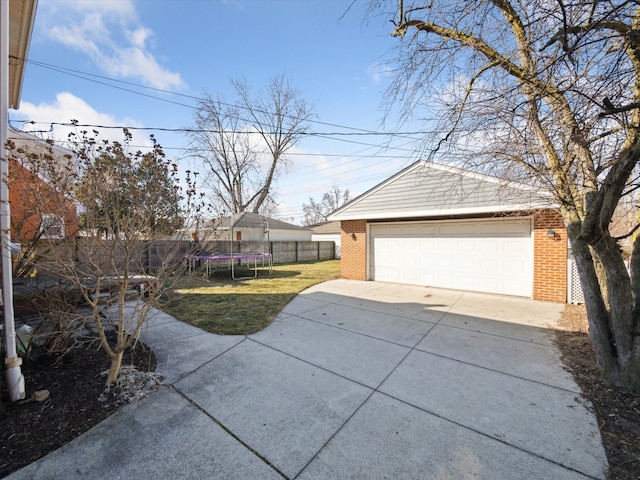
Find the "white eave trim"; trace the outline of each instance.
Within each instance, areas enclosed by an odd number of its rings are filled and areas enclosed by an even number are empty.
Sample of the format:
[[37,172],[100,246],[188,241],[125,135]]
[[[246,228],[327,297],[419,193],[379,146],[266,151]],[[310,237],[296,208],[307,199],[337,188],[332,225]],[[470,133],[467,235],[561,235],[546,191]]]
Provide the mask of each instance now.
[[543,209],[553,209],[559,206],[555,204],[541,204],[535,205],[529,204],[523,205],[496,206],[474,207],[459,208],[453,209],[388,211],[334,215],[329,216],[330,220],[344,221],[347,220],[367,220],[390,219],[433,217],[437,217],[457,215],[466,215],[500,213],[527,211]]

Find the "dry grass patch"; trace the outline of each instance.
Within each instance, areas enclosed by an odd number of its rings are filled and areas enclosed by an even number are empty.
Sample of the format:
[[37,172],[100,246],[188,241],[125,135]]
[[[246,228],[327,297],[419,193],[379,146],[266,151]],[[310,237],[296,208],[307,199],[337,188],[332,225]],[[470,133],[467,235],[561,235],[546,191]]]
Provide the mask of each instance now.
[[216,334],[250,334],[265,328],[285,306],[300,292],[314,285],[340,276],[340,260],[325,261],[274,265],[271,275],[266,269],[259,270],[256,279],[232,280],[230,272],[224,269],[215,272],[207,278],[200,274],[185,276],[179,279],[167,296],[162,309],[167,313],[181,320]]

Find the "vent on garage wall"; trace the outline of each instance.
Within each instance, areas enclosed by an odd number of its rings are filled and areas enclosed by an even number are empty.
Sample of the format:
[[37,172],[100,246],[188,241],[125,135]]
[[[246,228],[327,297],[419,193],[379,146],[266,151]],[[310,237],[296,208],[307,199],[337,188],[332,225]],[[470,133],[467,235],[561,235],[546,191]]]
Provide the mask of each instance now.
[[[584,304],[584,295],[581,286],[578,274],[576,263],[573,259],[568,259],[567,297],[568,295],[567,302],[574,304]],[[628,271],[630,271],[630,262],[624,261]]]
[[579,278],[576,263],[573,259],[568,259],[568,268],[567,289],[568,297],[567,302],[573,304],[584,304],[584,297]]

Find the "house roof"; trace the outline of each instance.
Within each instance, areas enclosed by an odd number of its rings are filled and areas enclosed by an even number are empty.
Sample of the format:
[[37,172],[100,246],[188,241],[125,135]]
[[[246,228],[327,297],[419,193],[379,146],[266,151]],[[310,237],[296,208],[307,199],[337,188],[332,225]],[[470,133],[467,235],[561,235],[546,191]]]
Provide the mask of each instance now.
[[434,162],[418,161],[341,207],[329,216],[329,220],[360,220],[462,215],[518,211],[554,207],[553,198],[548,194],[532,186],[507,181],[494,177]]
[[[55,162],[45,162],[42,169],[36,173],[43,181],[48,181],[47,174],[59,173],[67,173],[70,169],[76,171],[78,167],[75,153],[72,151],[53,143],[50,144],[41,138],[29,133],[25,132],[8,127],[8,138],[14,142],[17,148],[22,148],[26,150],[30,153],[34,153],[42,155],[47,155],[51,151]],[[29,169],[29,164],[21,163],[24,168]]]
[[[308,228],[302,227],[279,220],[261,215],[257,213],[249,212],[241,212],[233,215],[233,228],[263,228],[271,230],[309,230]],[[214,228],[219,228],[223,229],[231,226],[231,216],[217,218],[213,222]]]
[[20,98],[25,66],[28,52],[37,5],[37,0],[9,0],[9,100],[9,108],[19,109]]
[[[12,152],[8,152],[10,157],[17,161],[17,163],[30,172],[45,183],[50,185],[52,179],[61,175],[68,175],[73,172],[77,172],[78,167],[76,155],[72,151],[55,144],[50,144],[41,138],[26,132],[9,127],[8,130],[8,138],[15,143],[16,148],[23,148],[29,153],[35,153],[41,155],[47,155],[51,152],[54,162],[43,162],[37,170],[33,172],[32,165],[28,162],[23,162],[20,158],[20,154],[16,155]],[[82,206],[77,201],[72,198],[70,192],[58,192],[66,197],[76,202],[76,207],[81,210]]]
[[311,229],[314,234],[339,234],[341,231],[341,226],[339,221],[327,221],[329,222],[324,222],[308,226],[307,228]]
[[8,138],[15,141],[16,145],[26,148],[33,152],[42,153],[47,153],[50,146],[58,158],[76,157],[73,151],[63,147],[54,143],[51,143],[31,133],[16,129],[10,126],[8,129]]

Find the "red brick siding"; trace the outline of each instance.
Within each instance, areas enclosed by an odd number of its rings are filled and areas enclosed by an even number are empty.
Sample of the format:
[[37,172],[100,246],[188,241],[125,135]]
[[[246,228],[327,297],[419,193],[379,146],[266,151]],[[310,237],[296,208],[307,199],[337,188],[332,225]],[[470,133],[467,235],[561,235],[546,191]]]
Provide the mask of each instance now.
[[[534,218],[534,230],[533,234],[534,250],[534,272],[533,299],[538,300],[562,303],[566,302],[567,296],[567,233],[561,215],[555,210],[545,210],[535,213]],[[552,238],[548,237],[547,233],[549,229],[553,230],[556,236]]]
[[18,162],[12,159],[9,165],[9,198],[11,213],[11,240],[19,243],[31,241],[38,233],[43,215],[48,214],[53,214],[65,219],[65,235],[74,237],[79,231],[79,222],[75,203],[61,194],[54,191],[49,185]]
[[352,221],[341,221],[341,277],[354,280],[366,280],[367,252],[366,221],[362,220],[356,220]]

